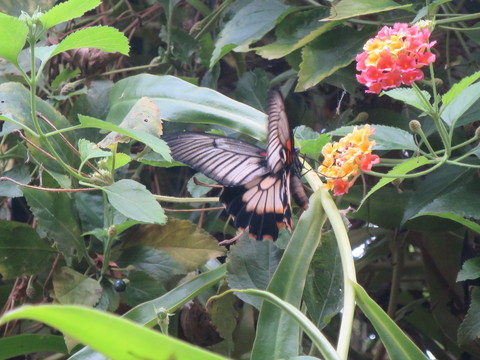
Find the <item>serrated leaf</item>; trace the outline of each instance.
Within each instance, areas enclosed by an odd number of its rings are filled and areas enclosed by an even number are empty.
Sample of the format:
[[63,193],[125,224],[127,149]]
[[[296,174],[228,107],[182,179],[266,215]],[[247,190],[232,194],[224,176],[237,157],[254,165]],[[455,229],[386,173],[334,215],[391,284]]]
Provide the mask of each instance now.
[[225,249],[218,246],[218,242],[208,233],[191,222],[186,220],[181,220],[171,218],[165,226],[145,225],[136,228],[134,233],[128,234],[128,244],[133,245],[143,245],[152,247],[166,252],[189,271],[196,269],[210,259],[220,256],[225,255]]
[[278,20],[290,7],[276,0],[257,0],[249,3],[240,9],[224,27],[220,33],[210,60],[210,68],[213,68],[217,61],[227,53],[237,47],[242,45],[242,49],[248,49],[248,45],[253,42],[259,40],[269,31],[274,27]]
[[104,157],[108,157],[112,155],[112,152],[103,150],[98,148],[95,143],[91,142],[88,140],[84,139],[80,139],[78,142],[78,151],[79,149],[81,159],[83,162],[90,159],[95,158]]
[[79,115],[79,119],[84,128],[96,128],[103,129],[116,132],[124,135],[144,143],[148,146],[154,151],[159,153],[167,160],[171,160],[170,151],[168,147],[165,142],[161,139],[148,133],[139,130],[129,129],[125,129],[119,126],[106,121],[104,121],[87,116]]
[[363,15],[372,14],[381,12],[390,11],[396,9],[403,9],[410,8],[412,5],[411,4],[401,5],[391,0],[343,0],[334,5],[331,9],[331,13],[330,17],[324,20],[334,20],[347,19],[353,17],[357,17]]
[[[17,181],[23,184],[28,184],[31,180],[30,172],[27,165],[20,165],[11,170],[8,171],[1,175],[1,177],[6,177]],[[20,187],[16,184],[8,180],[3,180],[5,181],[0,181],[0,196],[9,197],[13,198],[23,196],[23,193]]]
[[[248,238],[242,238],[235,246],[231,248],[227,265],[227,281],[230,288],[241,289],[256,289],[265,290],[267,287],[277,267],[282,255],[282,251],[269,241],[258,241]],[[246,294],[238,293],[237,296],[244,301],[260,309],[262,303],[262,299]]]
[[318,21],[328,15],[328,7],[318,6],[315,9],[296,12],[290,15],[281,22],[275,29],[276,41],[270,44],[253,49],[259,55],[268,59],[276,59],[285,56],[307,44],[314,39],[338,24],[338,22]]
[[[122,128],[136,130],[150,134],[156,137],[160,137],[163,133],[163,128],[162,121],[160,117],[160,110],[156,104],[152,100],[147,97],[143,97],[138,100],[129,112],[118,126]],[[129,141],[129,137],[115,132],[111,132],[97,145],[103,148],[110,146],[112,143],[125,142]]]
[[[222,338],[226,340],[229,346],[233,348],[233,333],[237,325],[237,321],[238,313],[235,307],[237,300],[236,296],[232,293],[226,295],[211,302],[208,307],[208,313],[211,317],[211,321]],[[222,293],[222,290],[218,291]]]
[[[399,128],[376,124],[371,126],[374,131],[373,135],[369,136],[370,140],[375,140],[376,144],[373,149],[376,150],[411,150],[416,151],[418,147],[415,142],[412,134]],[[354,126],[344,126],[328,133],[329,135],[342,136],[352,133]]]
[[249,106],[245,105],[209,88],[199,87],[173,76],[158,76],[147,74],[141,74],[118,81],[114,86],[110,94],[111,106],[106,122],[117,123],[124,118],[133,105],[141,96],[147,96],[154,101],[161,110],[163,119],[173,122],[200,124],[214,124],[223,126],[251,136],[260,140],[265,140],[266,134],[267,115]]
[[28,29],[26,24],[19,19],[0,12],[0,57],[5,59],[14,64],[18,64],[17,60],[18,56],[25,45]]
[[150,274],[143,271],[134,271],[129,274],[128,278],[129,282],[125,291],[121,295],[122,298],[128,305],[133,307],[145,302],[159,297],[167,292],[162,282],[157,279],[153,278]]
[[218,184],[215,181],[207,177],[201,173],[197,173],[188,181],[187,185],[187,189],[191,196],[197,198],[195,197],[200,197],[205,195],[212,190],[211,187],[204,186],[195,184],[194,179],[195,178],[200,182],[204,184]]
[[[407,160],[391,169],[387,174],[392,175],[398,176],[400,179],[403,174],[404,175],[417,168],[423,166],[429,162],[428,158],[422,157],[416,157]],[[382,177],[377,183],[368,193],[362,200],[359,206],[359,210],[369,197],[374,193],[383,187],[395,180],[395,177]]]
[[442,106],[445,107],[455,98],[466,88],[480,78],[480,71],[469,76],[464,78],[460,81],[452,86],[450,90],[442,96]]
[[335,240],[332,236],[324,236],[322,239],[322,244],[320,248],[316,250],[306,281],[304,292],[304,297],[308,312],[312,320],[320,330],[330,323],[331,318],[341,310],[343,304],[342,281],[343,281],[340,255],[338,251],[338,247]]
[[102,189],[107,195],[109,201],[113,207],[128,218],[142,222],[149,223],[164,224],[167,219],[162,208],[155,199],[151,193],[147,190],[145,186],[135,181],[128,179],[123,179]]
[[480,257],[474,257],[476,258],[469,259],[463,263],[462,268],[459,272],[456,281],[474,280],[480,278]]
[[127,250],[123,251],[117,261],[120,266],[125,267],[133,264],[135,271],[142,271],[146,273],[154,279],[164,281],[169,279],[174,275],[185,274],[186,270],[170,255],[165,251],[148,246],[141,245],[137,245],[128,248]]
[[54,296],[57,301],[62,304],[75,304],[93,307],[99,301],[102,292],[102,288],[99,282],[68,267],[62,267],[54,274],[53,279]]
[[478,325],[480,321],[480,289],[477,285],[473,290],[471,294],[471,300],[470,307],[464,320],[460,325],[458,329],[458,343],[460,346],[472,341],[480,337],[480,328]]
[[3,279],[13,279],[20,276],[27,275],[33,275],[40,271],[44,270],[49,264],[52,255],[56,253],[55,249],[42,239],[41,239],[33,228],[26,224],[13,221],[8,221],[0,220],[0,273]]
[[50,58],[62,52],[79,48],[94,48],[111,53],[118,52],[124,55],[128,55],[129,51],[129,47],[128,40],[123,33],[112,27],[104,26],[95,26],[97,27],[92,27],[81,29],[69,35],[58,44],[54,51],[50,54]]
[[54,26],[72,19],[82,16],[86,12],[95,8],[102,3],[100,0],[68,0],[55,6],[48,11],[43,14],[40,18],[45,31],[46,30]]
[[455,97],[449,102],[447,106],[442,107],[440,115],[442,119],[446,124],[450,126],[454,126],[458,119],[473,105],[480,99],[480,83],[476,83],[469,86],[462,90],[460,94]]
[[[115,155],[106,159],[106,165],[107,169],[112,169],[112,165],[114,170],[115,170],[127,164],[132,160],[130,156],[126,154],[122,153],[118,152],[120,153],[115,153]],[[115,161],[115,163],[112,162]]]
[[54,242],[58,249],[67,257],[72,256],[76,252],[79,257],[83,255],[85,246],[84,241],[81,235],[76,213],[73,207],[73,201],[67,193],[63,192],[50,192],[29,188],[24,188],[23,192],[31,211],[36,217],[38,224],[37,231],[41,236],[45,236],[49,239]]
[[337,70],[350,64],[355,58],[356,54],[361,53],[364,43],[372,36],[372,31],[367,26],[360,31],[357,31],[352,28],[344,26],[335,28],[317,38],[302,48],[302,60],[298,74],[299,78],[295,91],[304,91],[314,86]]
[[[398,88],[382,92],[392,98],[403,102],[425,112],[429,111],[429,107],[419,97],[417,93],[414,89],[409,87],[410,88]],[[420,90],[426,100],[430,102],[431,94],[424,90]]]
[[361,310],[368,318],[378,333],[389,355],[392,360],[413,360],[428,359],[425,355],[413,342],[410,338],[405,335],[395,322],[383,311],[381,307],[372,300],[361,286],[351,281],[357,295],[357,303]]

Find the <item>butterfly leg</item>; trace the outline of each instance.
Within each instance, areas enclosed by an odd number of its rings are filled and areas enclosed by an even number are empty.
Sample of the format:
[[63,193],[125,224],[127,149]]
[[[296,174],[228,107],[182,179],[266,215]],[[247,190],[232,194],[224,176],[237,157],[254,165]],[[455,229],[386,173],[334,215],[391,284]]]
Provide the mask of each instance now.
[[240,232],[235,236],[233,238],[224,240],[218,243],[219,246],[225,246],[237,241],[245,232],[247,230],[243,230]]

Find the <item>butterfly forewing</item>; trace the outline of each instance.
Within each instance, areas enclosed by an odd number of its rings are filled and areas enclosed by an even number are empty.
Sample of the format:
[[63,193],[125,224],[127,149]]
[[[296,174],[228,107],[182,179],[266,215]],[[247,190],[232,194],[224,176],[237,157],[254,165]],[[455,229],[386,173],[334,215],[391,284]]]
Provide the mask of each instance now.
[[258,177],[268,173],[265,157],[265,150],[240,140],[211,134],[198,133],[192,132],[167,134],[163,138],[168,144],[170,148],[174,159],[188,165],[194,169],[204,174],[224,186],[236,186],[243,185]]

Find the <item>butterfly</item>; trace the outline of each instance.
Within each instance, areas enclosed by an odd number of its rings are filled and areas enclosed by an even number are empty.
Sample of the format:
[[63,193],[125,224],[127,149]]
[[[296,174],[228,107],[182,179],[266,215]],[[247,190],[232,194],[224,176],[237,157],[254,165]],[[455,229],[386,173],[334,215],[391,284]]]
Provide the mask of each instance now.
[[277,240],[279,229],[286,227],[292,231],[291,204],[290,193],[298,205],[304,209],[308,208],[308,198],[300,180],[302,165],[298,158],[292,131],[289,125],[284,106],[283,98],[278,90],[272,90],[268,97],[268,133],[266,150],[241,140],[212,134],[192,132],[184,132],[168,134],[162,137],[170,147],[173,159],[186,164],[222,185],[223,189],[219,200],[224,206],[227,213],[233,217],[235,227],[243,231],[248,229],[250,236],[258,240],[264,239]]

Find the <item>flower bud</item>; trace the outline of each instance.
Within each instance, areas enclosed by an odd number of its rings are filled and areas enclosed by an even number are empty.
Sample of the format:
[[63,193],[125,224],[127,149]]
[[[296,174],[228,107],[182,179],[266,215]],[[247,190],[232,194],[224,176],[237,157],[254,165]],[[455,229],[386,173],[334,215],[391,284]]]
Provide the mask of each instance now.
[[477,127],[475,131],[475,135],[473,135],[477,138],[480,138],[480,127]]
[[417,120],[411,120],[409,123],[409,127],[411,131],[416,133],[417,132],[421,130],[421,123]]

